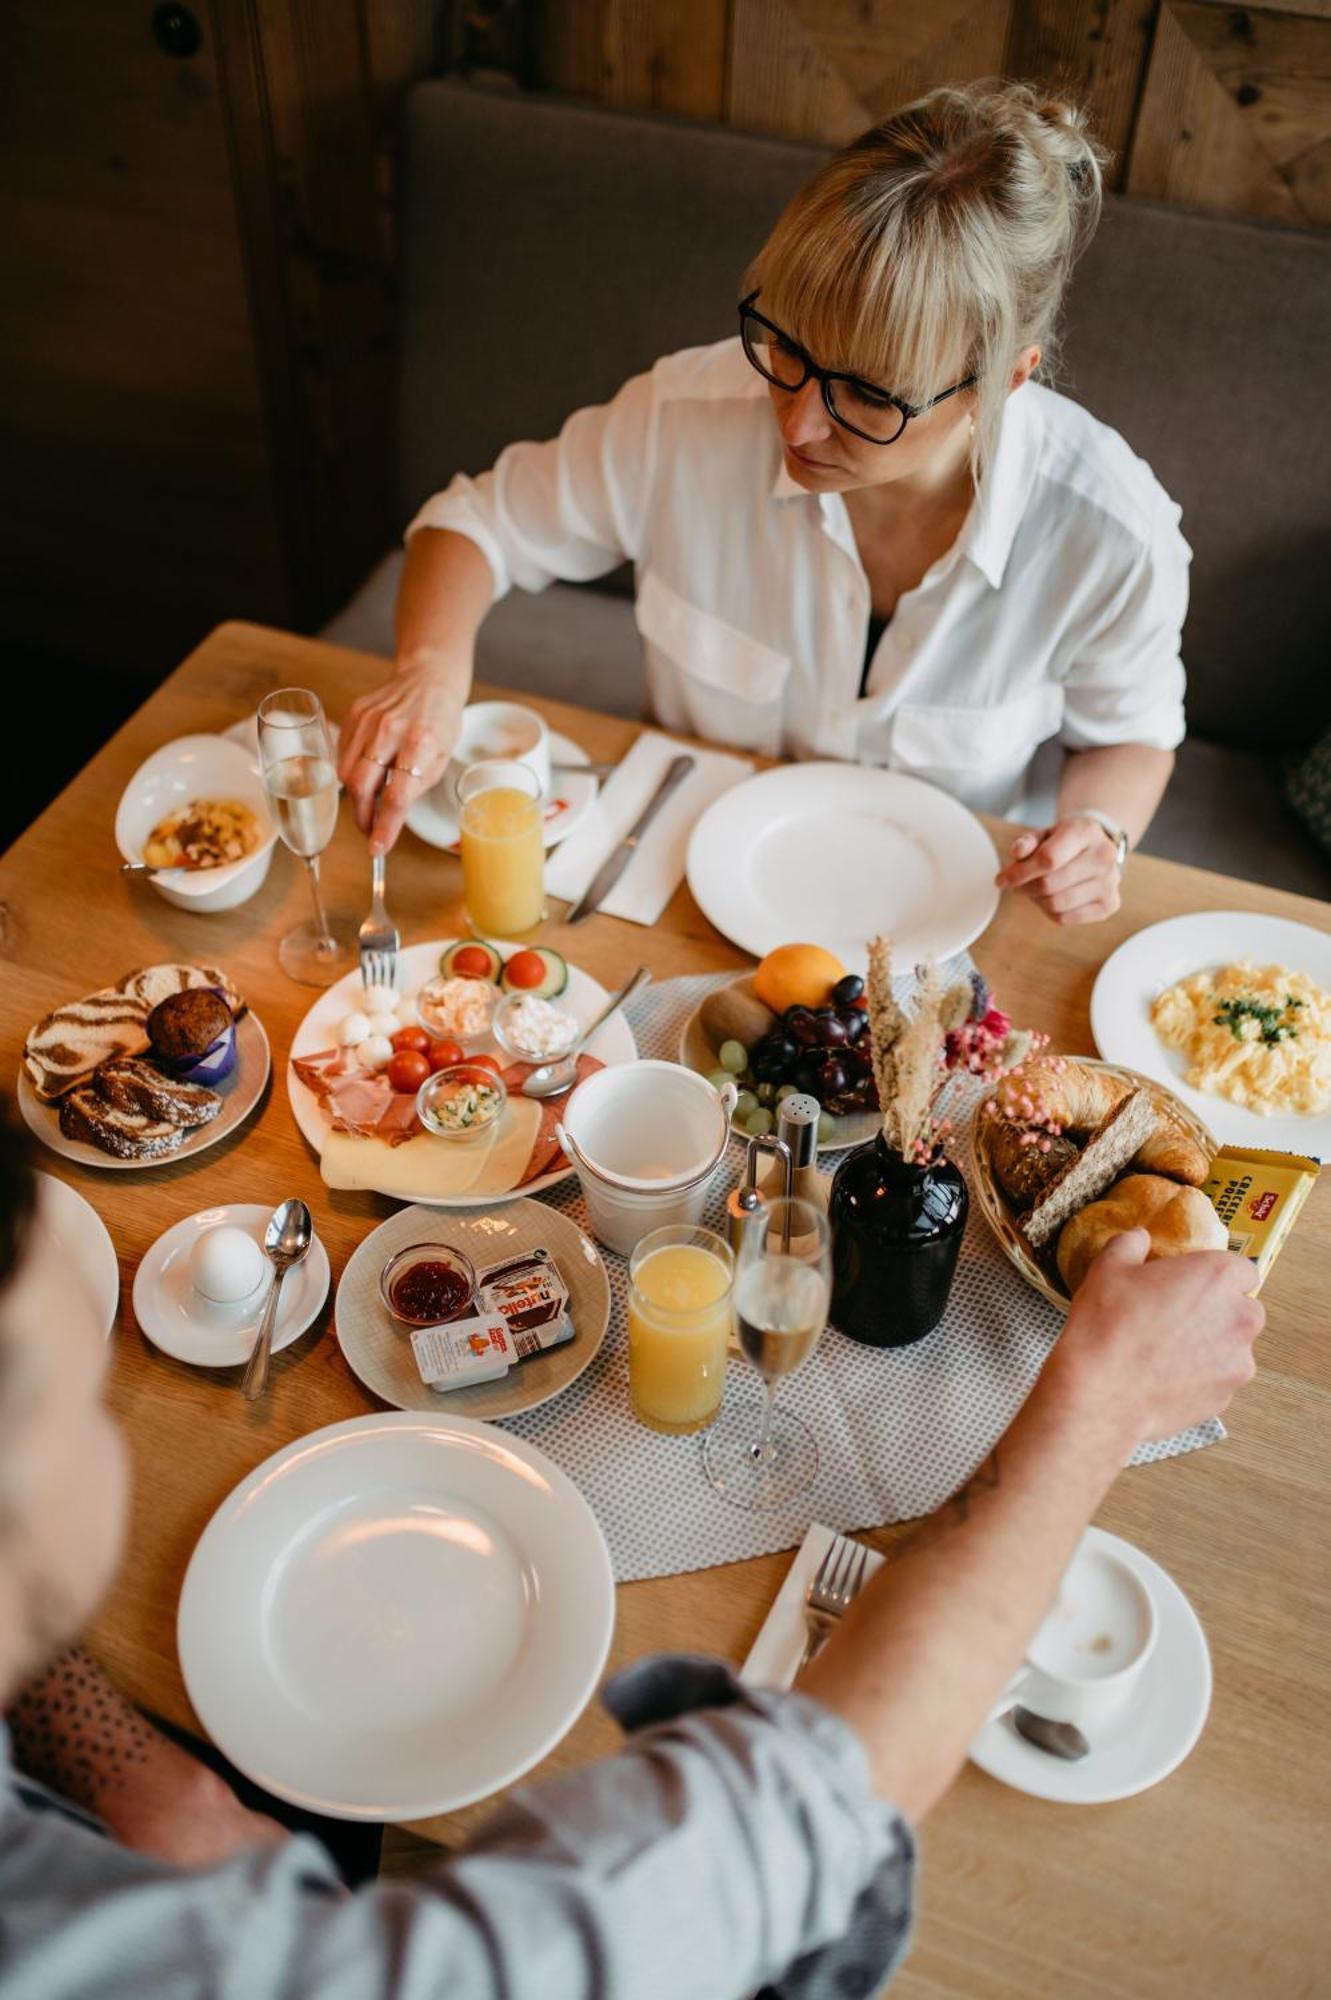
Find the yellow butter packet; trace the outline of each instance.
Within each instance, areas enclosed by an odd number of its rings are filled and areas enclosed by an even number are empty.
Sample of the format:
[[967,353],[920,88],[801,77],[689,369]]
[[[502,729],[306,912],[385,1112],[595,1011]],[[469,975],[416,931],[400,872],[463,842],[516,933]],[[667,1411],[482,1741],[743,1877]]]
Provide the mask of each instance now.
[[1228,1148],[1216,1155],[1203,1189],[1229,1233],[1229,1248],[1257,1264],[1260,1285],[1265,1280],[1320,1172],[1320,1161],[1315,1157],[1260,1149]]

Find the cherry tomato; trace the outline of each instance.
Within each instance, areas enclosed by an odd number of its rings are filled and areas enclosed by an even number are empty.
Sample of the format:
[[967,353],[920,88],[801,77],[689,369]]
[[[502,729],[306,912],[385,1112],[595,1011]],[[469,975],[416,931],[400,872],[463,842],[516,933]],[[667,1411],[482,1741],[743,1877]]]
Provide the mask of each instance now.
[[466,1057],[465,1061],[468,1068],[487,1070],[497,1077],[502,1074],[501,1066],[496,1058],[487,1054],[478,1056]]
[[394,1092],[415,1093],[430,1074],[430,1067],[425,1055],[408,1048],[395,1055],[388,1065],[386,1075]]
[[525,989],[539,985],[546,976],[546,964],[539,953],[531,950],[523,950],[514,954],[506,963],[505,974],[507,983],[514,987]]
[[460,1045],[454,1041],[445,1039],[429,1040],[426,1055],[431,1073],[457,1064],[463,1061],[464,1053]]
[[452,974],[463,977],[489,978],[492,962],[489,953],[479,946],[467,946],[455,952],[450,970]]
[[430,1045],[430,1037],[424,1028],[417,1026],[409,1026],[398,1030],[390,1038],[392,1048],[396,1052],[413,1051],[423,1055],[427,1053]]

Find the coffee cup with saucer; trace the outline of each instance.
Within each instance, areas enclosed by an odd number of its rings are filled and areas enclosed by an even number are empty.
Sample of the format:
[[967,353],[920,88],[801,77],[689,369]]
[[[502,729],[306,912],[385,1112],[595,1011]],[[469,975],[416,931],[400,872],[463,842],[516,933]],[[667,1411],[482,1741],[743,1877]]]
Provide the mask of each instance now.
[[1062,1577],[1053,1605],[1029,1642],[1024,1663],[1010,1681],[993,1713],[1000,1715],[1018,1704],[1051,1721],[1073,1724],[1092,1742],[1131,1700],[1156,1643],[1157,1623],[1151,1596],[1138,1576],[1110,1550],[1083,1539]]

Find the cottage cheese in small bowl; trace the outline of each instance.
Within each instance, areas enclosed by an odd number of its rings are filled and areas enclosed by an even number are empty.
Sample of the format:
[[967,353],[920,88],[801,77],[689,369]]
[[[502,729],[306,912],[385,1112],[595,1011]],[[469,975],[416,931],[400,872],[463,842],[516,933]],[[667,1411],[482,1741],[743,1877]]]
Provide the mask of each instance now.
[[481,1039],[489,1032],[499,994],[498,988],[487,980],[470,977],[436,978],[419,989],[415,1003],[420,1022],[432,1035],[464,1041]]
[[495,1038],[506,1052],[522,1060],[544,1062],[563,1056],[577,1039],[580,1029],[574,1017],[546,999],[530,994],[511,994],[502,1000],[493,1017],[492,1027]]

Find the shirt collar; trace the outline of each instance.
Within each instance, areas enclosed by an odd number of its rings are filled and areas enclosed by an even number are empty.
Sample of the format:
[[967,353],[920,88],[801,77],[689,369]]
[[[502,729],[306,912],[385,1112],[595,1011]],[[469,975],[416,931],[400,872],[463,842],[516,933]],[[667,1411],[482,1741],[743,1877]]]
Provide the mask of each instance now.
[[960,538],[960,548],[996,590],[1001,586],[1014,538],[1026,510],[1038,465],[1041,426],[1038,399],[1028,383],[1010,394],[1005,402],[997,449],[987,475]]

